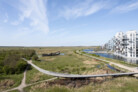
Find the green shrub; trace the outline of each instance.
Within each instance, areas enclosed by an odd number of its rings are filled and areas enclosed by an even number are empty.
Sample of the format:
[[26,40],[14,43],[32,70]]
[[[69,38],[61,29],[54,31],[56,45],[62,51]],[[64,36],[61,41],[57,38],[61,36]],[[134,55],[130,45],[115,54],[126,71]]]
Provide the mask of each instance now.
[[86,70],[86,67],[82,67],[81,70],[84,71]]
[[33,55],[32,60],[37,61],[38,60],[38,56],[37,55]]
[[11,74],[15,74],[22,73],[24,71],[28,64],[26,64],[28,63],[21,58],[26,58],[28,59],[32,57],[33,56],[34,56],[36,60],[36,56],[33,55],[35,55],[35,51],[33,50],[24,50],[20,49],[22,50],[0,50],[0,73]]

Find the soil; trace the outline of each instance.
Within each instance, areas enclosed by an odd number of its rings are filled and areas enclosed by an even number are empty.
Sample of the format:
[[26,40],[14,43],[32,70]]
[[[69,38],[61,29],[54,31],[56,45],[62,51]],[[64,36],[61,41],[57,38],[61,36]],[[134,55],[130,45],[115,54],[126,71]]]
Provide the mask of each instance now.
[[0,81],[0,89],[5,89],[10,87],[14,85],[14,81],[9,79],[5,79],[5,80]]
[[[66,87],[73,88],[71,87],[75,88],[79,88],[85,85],[87,85],[91,83],[101,83],[105,81],[105,78],[92,78],[90,79],[61,79],[50,82],[46,82],[45,85],[47,87],[55,85],[68,86]],[[108,79],[112,79],[110,78],[106,78],[106,80]]]

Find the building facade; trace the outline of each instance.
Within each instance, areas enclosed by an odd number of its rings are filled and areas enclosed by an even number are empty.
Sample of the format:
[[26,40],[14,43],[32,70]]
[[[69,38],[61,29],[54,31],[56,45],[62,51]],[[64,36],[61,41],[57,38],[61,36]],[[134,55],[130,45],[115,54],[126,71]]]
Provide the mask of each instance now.
[[114,54],[125,57],[132,58],[138,58],[138,33],[135,31],[129,31],[124,34],[123,32],[119,32],[110,40],[109,41],[109,42],[105,44],[105,48],[108,50],[114,51]]

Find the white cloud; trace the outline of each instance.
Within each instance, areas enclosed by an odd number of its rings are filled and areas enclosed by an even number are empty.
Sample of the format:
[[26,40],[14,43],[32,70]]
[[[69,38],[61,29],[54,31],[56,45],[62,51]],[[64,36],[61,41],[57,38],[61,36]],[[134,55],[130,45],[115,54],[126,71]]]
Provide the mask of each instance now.
[[111,12],[111,13],[118,12],[122,13],[127,12],[138,9],[138,1],[136,2],[129,2],[125,4],[115,7]]
[[2,22],[7,23],[8,21],[8,19],[6,19]]
[[87,16],[95,13],[103,9],[106,9],[109,5],[109,1],[107,0],[106,1],[100,0],[96,1],[92,0],[85,0],[84,2],[76,3],[75,5],[71,6],[65,6],[64,9],[63,8],[60,14],[60,16],[62,16],[66,18],[66,19],[75,18],[82,16]]
[[29,20],[29,25],[27,26],[38,31],[42,31],[46,33],[49,31],[48,20],[47,16],[46,7],[47,0],[20,0],[18,7],[15,8],[17,8],[19,12],[19,16],[18,20],[16,20],[10,23],[13,25],[18,25],[22,23],[27,21],[28,22]]
[[18,25],[19,23],[19,21],[14,21],[10,23],[13,25]]
[[5,18],[3,22],[6,23],[8,22],[8,19],[9,17],[7,13],[5,14]]
[[26,37],[33,33],[33,30],[31,30],[27,27],[19,27],[21,28],[17,29],[16,34],[15,32],[12,36],[12,38],[17,39],[22,38],[23,39],[27,39],[23,37]]

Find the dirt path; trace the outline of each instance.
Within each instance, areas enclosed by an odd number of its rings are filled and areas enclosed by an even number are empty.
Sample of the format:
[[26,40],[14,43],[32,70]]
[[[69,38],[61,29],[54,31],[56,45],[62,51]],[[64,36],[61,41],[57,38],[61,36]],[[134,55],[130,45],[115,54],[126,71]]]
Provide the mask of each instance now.
[[[24,86],[24,83],[22,87],[21,85],[15,88],[4,91],[2,92],[7,92],[15,90],[19,90],[20,92],[24,92],[23,89],[23,88],[37,84],[44,82],[54,80],[58,78],[56,77],[49,79],[40,81],[38,82],[33,83],[29,84],[25,84]],[[20,88],[20,86],[21,86],[21,87]]]
[[56,77],[49,79],[37,82],[29,84],[26,84],[26,77],[27,67],[26,70],[25,69],[24,74],[21,84],[17,87],[4,91],[2,92],[7,92],[15,90],[19,90],[21,92],[25,92],[22,90],[26,87],[37,84],[42,82],[49,81],[57,79],[57,77]]
[[14,90],[20,90],[18,91],[23,92],[23,88],[26,87],[26,82],[25,84],[26,78],[26,74],[27,70],[28,66],[24,72],[24,75],[21,83],[18,87],[4,91],[2,92],[6,92]]
[[21,92],[23,92],[23,88],[26,87],[26,81],[25,83],[26,79],[26,76],[27,68],[24,73],[24,76],[21,83],[18,87],[17,89]]

